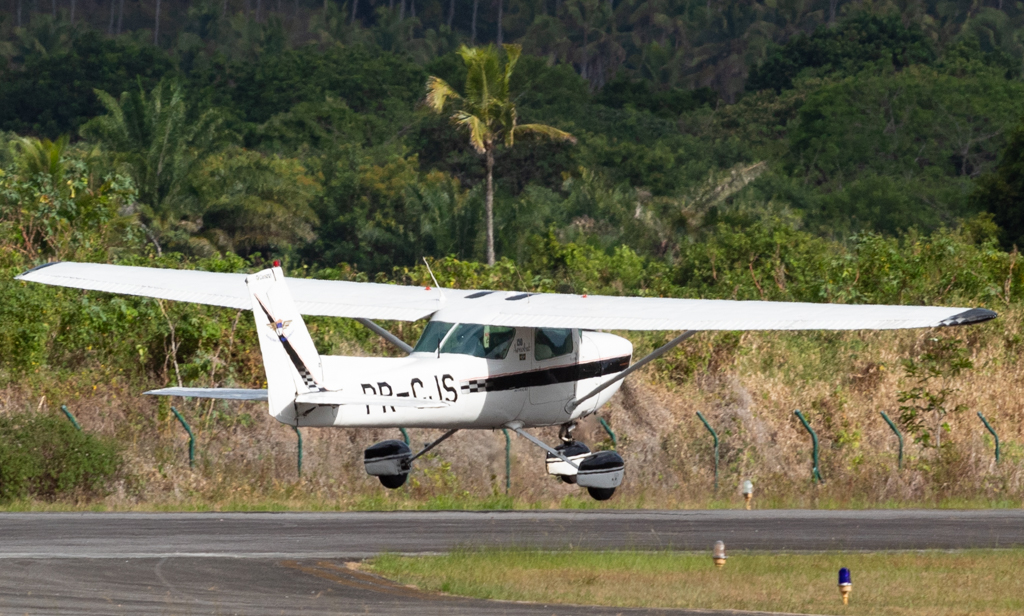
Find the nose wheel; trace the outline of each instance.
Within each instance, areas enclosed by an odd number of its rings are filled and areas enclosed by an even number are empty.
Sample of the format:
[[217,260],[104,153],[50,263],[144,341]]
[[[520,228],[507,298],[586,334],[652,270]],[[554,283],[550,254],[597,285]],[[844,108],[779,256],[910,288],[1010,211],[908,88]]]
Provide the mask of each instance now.
[[613,451],[592,452],[585,444],[574,440],[571,435],[576,426],[575,422],[564,424],[559,434],[562,443],[554,449],[527,432],[515,422],[507,427],[547,452],[545,461],[548,473],[557,476],[565,483],[574,483],[586,489],[592,498],[599,501],[609,500],[624,478],[624,462],[621,456]]
[[605,501],[610,499],[614,494],[616,488],[597,488],[591,487],[587,489],[589,494],[595,501]]

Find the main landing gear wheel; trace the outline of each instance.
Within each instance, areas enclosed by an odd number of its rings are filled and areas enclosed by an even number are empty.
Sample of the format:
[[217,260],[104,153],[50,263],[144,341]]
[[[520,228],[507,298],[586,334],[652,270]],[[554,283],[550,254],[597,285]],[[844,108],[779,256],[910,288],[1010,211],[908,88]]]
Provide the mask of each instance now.
[[598,501],[605,501],[612,497],[617,487],[621,484],[624,474],[624,461],[618,453],[613,451],[601,451],[592,454],[580,463],[576,477],[578,486],[587,488],[591,497]]
[[381,475],[378,477],[381,483],[385,488],[392,489],[397,489],[404,485],[408,477],[408,473],[395,475]]

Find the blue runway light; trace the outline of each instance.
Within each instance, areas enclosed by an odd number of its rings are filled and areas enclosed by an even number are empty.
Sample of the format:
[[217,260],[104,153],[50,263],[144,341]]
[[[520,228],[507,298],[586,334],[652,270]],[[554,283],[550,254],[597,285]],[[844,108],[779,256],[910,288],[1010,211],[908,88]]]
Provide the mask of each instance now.
[[852,580],[850,571],[848,568],[844,567],[839,570],[838,579],[838,584],[844,606],[848,604],[849,595],[852,589]]

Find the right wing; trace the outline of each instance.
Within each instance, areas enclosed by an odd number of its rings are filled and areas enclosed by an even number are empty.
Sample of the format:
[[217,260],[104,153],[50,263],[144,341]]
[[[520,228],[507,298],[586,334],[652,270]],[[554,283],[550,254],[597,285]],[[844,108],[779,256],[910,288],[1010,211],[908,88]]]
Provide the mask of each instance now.
[[[239,309],[252,310],[252,305],[245,281],[247,274],[153,268],[91,263],[57,262],[36,267],[15,277],[20,280],[58,286],[195,303]],[[437,290],[421,287],[297,278],[287,278],[287,283],[297,308],[302,315],[413,321],[425,318],[439,309],[441,300]],[[459,297],[473,292],[445,289],[445,296]]]

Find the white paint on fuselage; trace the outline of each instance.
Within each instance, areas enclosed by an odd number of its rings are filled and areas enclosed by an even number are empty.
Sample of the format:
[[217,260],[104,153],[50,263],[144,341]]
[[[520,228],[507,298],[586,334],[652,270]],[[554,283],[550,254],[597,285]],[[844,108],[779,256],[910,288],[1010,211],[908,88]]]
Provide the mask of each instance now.
[[[575,387],[562,384],[517,387],[500,391],[474,391],[470,383],[496,377],[506,377],[513,382],[521,375],[552,366],[570,366],[575,362],[584,363],[631,356],[632,346],[628,340],[610,334],[586,331],[576,334],[577,350],[567,362],[537,362],[531,353],[509,352],[504,360],[491,360],[460,354],[413,353],[401,358],[322,356],[324,387],[329,390],[383,396],[407,396],[449,402],[448,407],[429,409],[357,405],[325,406],[298,405],[298,426],[321,426],[389,428],[496,429],[512,421],[520,421],[527,427],[563,424],[594,412],[610,399],[622,384],[620,380],[570,413],[566,412],[566,404],[574,395],[581,397],[614,376],[610,374],[575,382]],[[518,328],[517,337],[533,339],[532,328]]]

